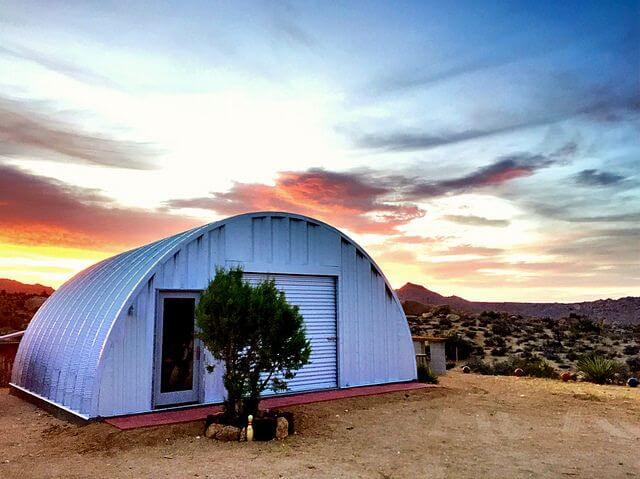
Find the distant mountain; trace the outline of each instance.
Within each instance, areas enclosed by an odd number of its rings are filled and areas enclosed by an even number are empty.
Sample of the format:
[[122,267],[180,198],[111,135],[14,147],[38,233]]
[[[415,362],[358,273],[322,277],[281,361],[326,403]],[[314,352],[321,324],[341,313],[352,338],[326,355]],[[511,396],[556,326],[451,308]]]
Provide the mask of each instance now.
[[11,279],[0,278],[0,291],[4,290],[8,293],[21,293],[37,295],[42,295],[43,292],[46,297],[50,295],[54,292],[53,288],[39,284],[27,284]]
[[574,303],[541,303],[507,302],[474,302],[455,296],[443,296],[420,285],[412,283],[407,283],[396,291],[401,301],[411,301],[428,305],[448,305],[455,309],[462,311],[476,313],[490,310],[533,317],[549,317],[556,319],[567,317],[572,313],[597,321],[603,320],[609,323],[632,324],[640,324],[640,297],[629,297]]

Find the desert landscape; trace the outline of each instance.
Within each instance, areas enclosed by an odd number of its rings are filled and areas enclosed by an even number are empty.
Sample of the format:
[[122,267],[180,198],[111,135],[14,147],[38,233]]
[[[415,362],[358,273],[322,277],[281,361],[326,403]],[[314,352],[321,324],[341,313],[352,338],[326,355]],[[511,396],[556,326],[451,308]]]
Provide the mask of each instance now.
[[298,432],[284,441],[261,443],[221,443],[203,437],[204,421],[122,432],[102,422],[80,427],[55,418],[37,408],[10,395],[3,389],[0,395],[0,476],[10,479],[26,477],[67,478],[101,477],[114,478],[142,477],[263,478],[390,478],[413,477],[452,478],[529,478],[590,477],[631,478],[640,476],[640,459],[637,453],[640,443],[640,390],[613,386],[599,386],[587,383],[566,383],[545,379],[464,375],[456,371],[441,378],[440,384],[424,390],[358,398],[292,407]]

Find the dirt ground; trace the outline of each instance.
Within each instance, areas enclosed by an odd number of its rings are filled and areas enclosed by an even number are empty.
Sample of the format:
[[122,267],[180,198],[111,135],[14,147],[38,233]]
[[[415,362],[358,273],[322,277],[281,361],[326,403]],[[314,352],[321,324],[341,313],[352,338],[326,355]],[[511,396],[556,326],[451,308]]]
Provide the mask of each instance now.
[[454,372],[441,379],[440,387],[417,391],[335,401],[288,408],[295,413],[297,434],[282,442],[258,443],[218,443],[203,437],[202,422],[122,432],[101,422],[79,427],[57,419],[1,389],[0,396],[0,478],[84,478],[88,477],[203,478],[351,478],[355,477],[376,478],[479,478],[562,477],[619,478],[640,477],[640,389],[511,377],[487,377]]

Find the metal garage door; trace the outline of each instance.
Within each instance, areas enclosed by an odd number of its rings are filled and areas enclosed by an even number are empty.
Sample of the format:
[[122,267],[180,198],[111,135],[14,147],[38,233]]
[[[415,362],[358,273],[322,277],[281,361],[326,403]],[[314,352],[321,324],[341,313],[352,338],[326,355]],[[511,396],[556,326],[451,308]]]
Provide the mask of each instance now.
[[322,276],[307,276],[297,275],[244,273],[244,277],[249,283],[254,284],[268,278],[275,280],[277,288],[284,292],[288,301],[298,306],[305,323],[307,339],[311,342],[312,351],[310,357],[310,363],[300,369],[293,380],[289,381],[289,392],[333,388],[337,388],[337,343],[336,320],[336,290],[334,277]]

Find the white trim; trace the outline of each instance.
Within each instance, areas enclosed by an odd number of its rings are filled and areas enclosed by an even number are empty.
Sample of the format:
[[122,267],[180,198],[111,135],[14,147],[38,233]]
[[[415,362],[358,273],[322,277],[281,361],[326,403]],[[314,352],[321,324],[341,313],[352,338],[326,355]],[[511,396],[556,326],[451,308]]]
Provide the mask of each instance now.
[[73,415],[81,418],[85,420],[90,420],[91,418],[90,416],[80,413],[74,410],[68,408],[58,403],[54,402],[49,399],[15,384],[11,382],[8,384],[26,394],[36,398],[53,406]]

